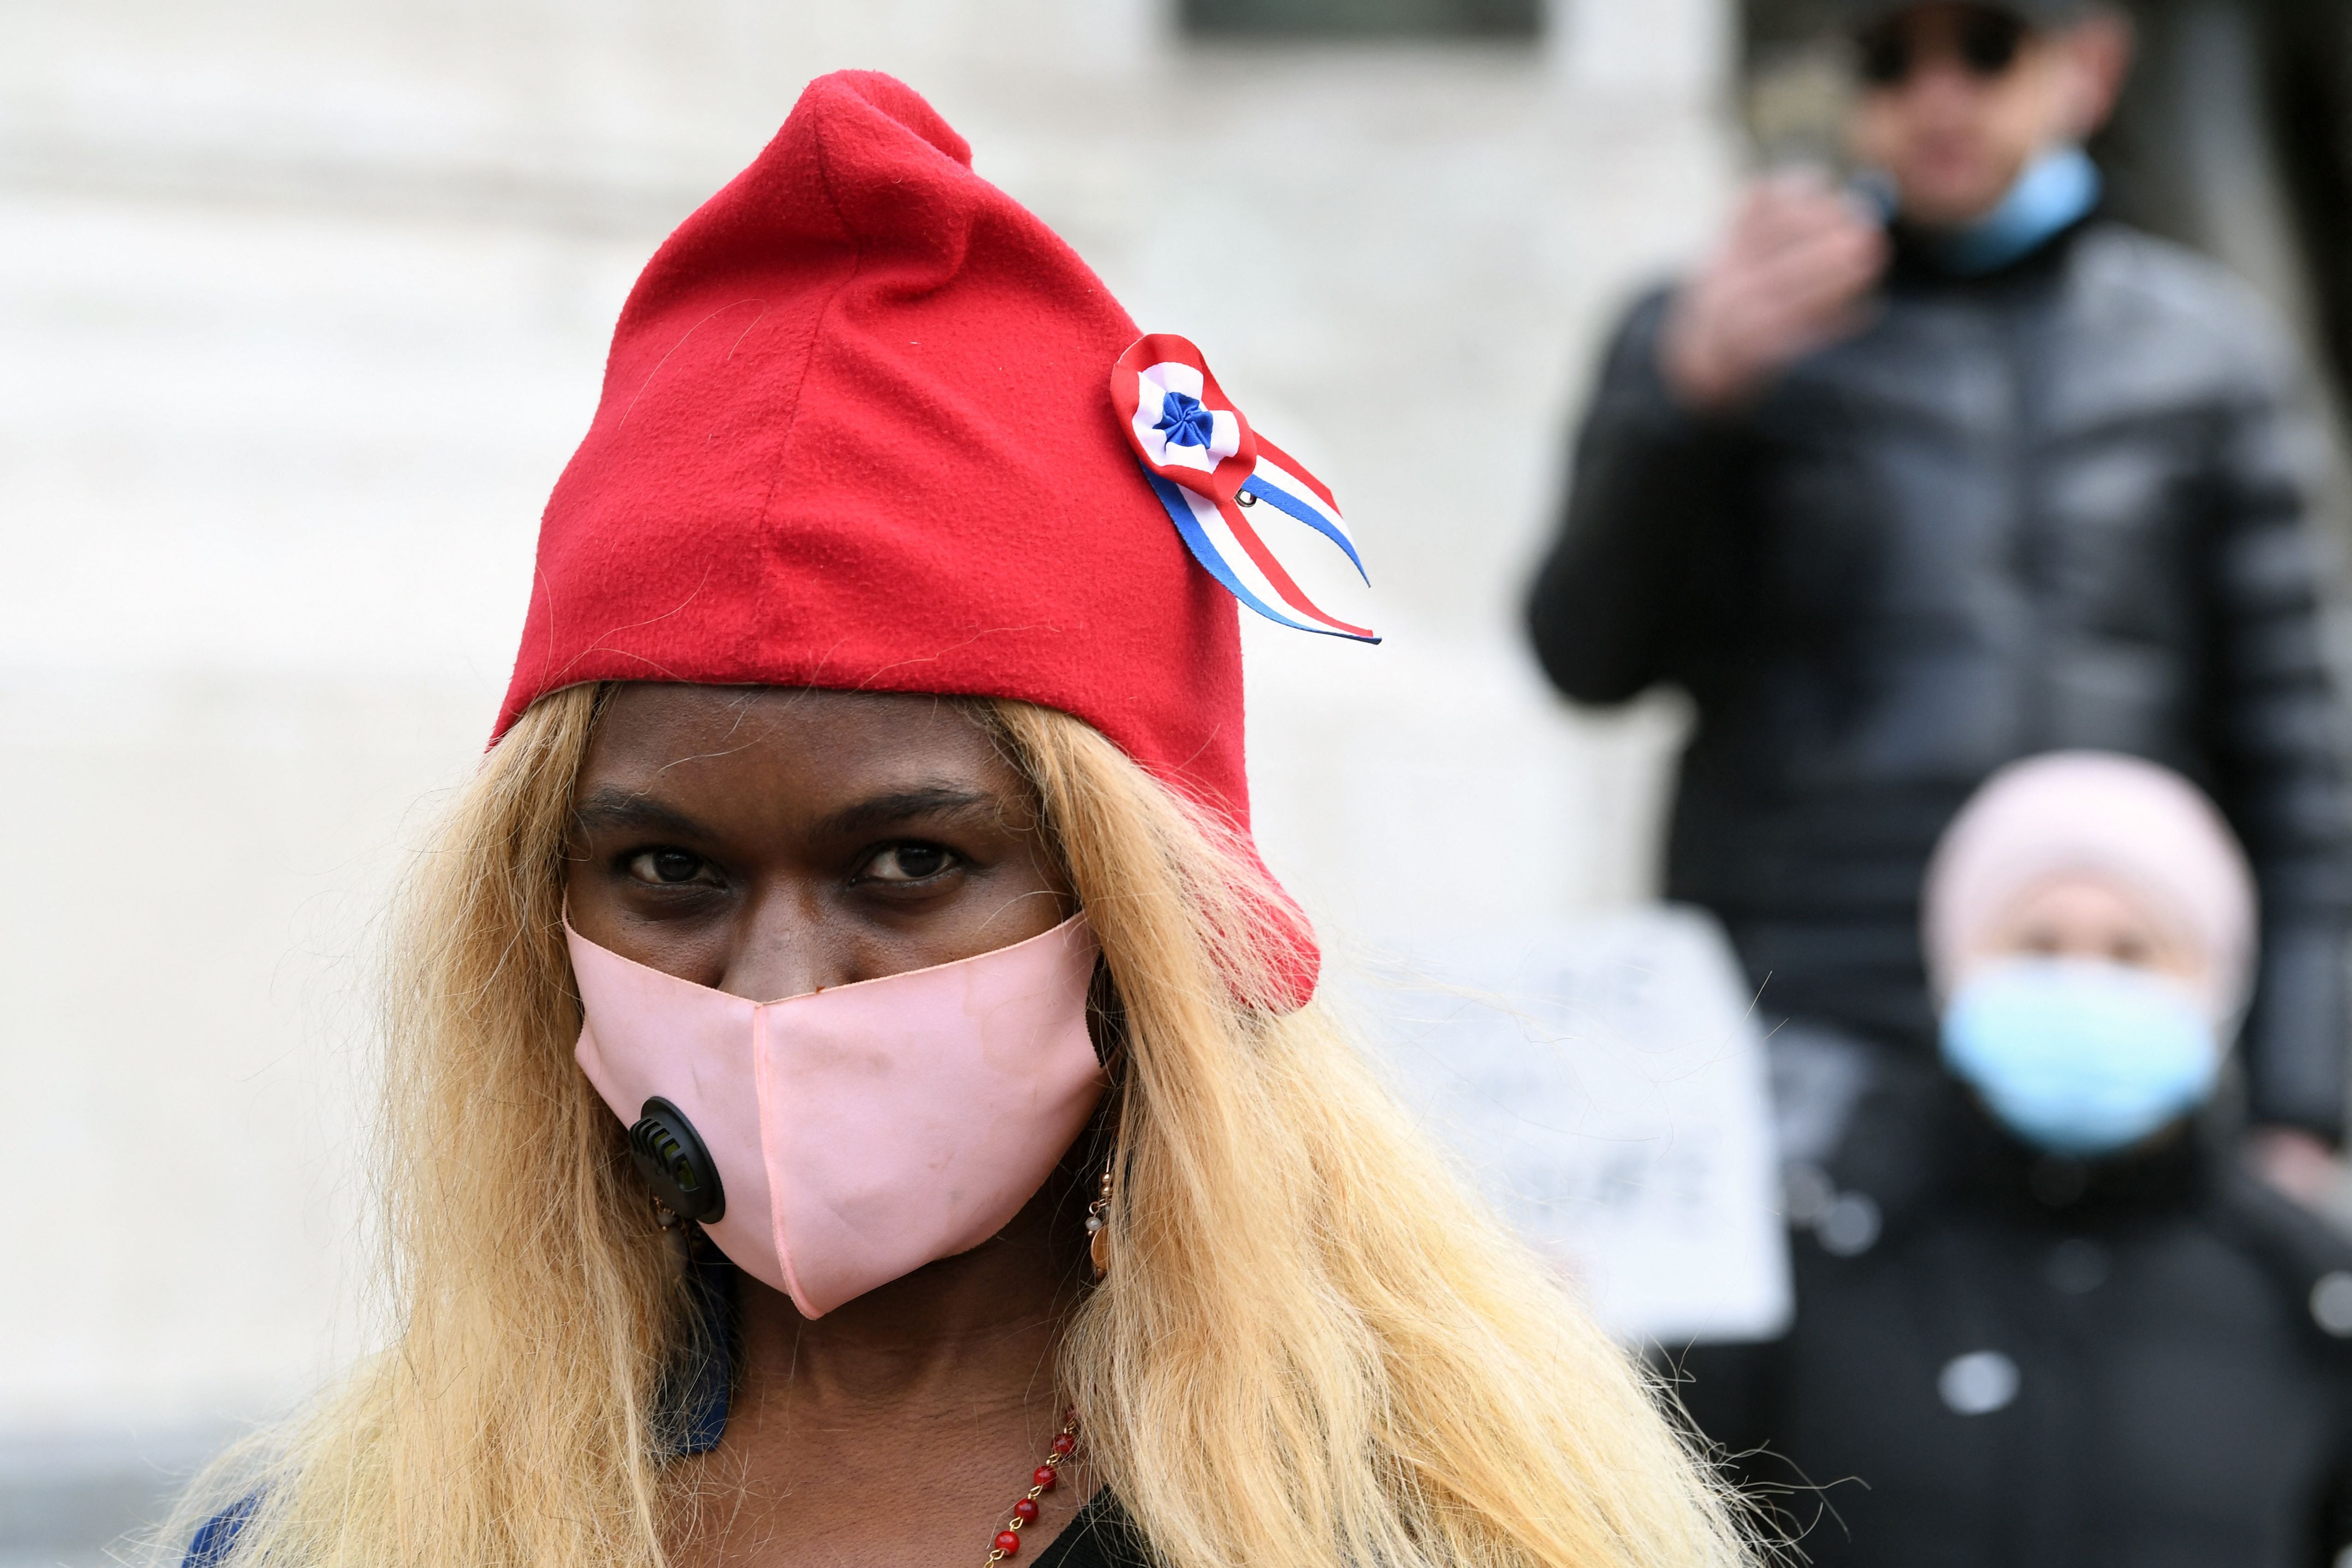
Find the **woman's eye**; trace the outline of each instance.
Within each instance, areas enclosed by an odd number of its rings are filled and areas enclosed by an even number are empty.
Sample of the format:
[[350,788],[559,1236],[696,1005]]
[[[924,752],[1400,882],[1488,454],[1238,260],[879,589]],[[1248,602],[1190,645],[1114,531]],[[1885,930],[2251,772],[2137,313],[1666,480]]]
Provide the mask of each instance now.
[[639,881],[666,885],[675,885],[702,879],[709,863],[691,852],[672,849],[658,849],[639,852],[627,862],[630,873]]
[[912,843],[889,846],[877,853],[867,864],[864,878],[883,883],[914,883],[933,878],[950,867],[956,859],[950,852],[935,845]]

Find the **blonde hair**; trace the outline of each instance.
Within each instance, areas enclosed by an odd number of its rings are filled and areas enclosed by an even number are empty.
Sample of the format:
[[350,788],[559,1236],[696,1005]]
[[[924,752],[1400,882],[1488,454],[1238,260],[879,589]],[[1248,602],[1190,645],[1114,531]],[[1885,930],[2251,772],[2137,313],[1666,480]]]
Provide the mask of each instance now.
[[[1044,818],[1100,944],[1123,1016],[1116,1134],[1122,1161],[1108,1272],[1066,1323],[1059,1374],[1085,1416],[1089,1458],[1167,1568],[1410,1568],[1414,1565],[1739,1564],[1748,1553],[1731,1505],[1670,1423],[1643,1372],[1463,1189],[1389,1099],[1325,1006],[1262,1007],[1283,989],[1277,897],[1242,845],[1077,719],[1022,703],[971,705],[1038,794]],[[515,725],[456,804],[410,898],[393,974],[387,1113],[394,1343],[310,1416],[225,1463],[184,1512],[176,1535],[225,1499],[252,1499],[233,1562],[316,1568],[408,1563],[456,1568],[660,1568],[666,1512],[659,1389],[692,1349],[686,1291],[627,1161],[621,1129],[572,1061],[580,1019],[560,932],[562,862],[572,790],[600,707],[595,687],[543,697]]]

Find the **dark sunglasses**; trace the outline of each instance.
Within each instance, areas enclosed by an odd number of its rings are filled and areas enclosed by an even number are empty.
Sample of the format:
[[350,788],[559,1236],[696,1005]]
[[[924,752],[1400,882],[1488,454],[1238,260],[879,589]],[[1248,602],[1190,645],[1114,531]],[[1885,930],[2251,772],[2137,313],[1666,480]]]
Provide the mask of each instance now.
[[[1965,69],[1980,79],[1990,80],[2006,73],[2017,60],[2029,28],[2025,21],[2011,14],[1989,8],[1971,8],[1960,14],[1955,52]],[[1865,32],[1860,38],[1858,70],[1863,80],[1873,87],[1892,88],[1906,82],[1924,58],[1915,36],[1916,28],[1900,16]]]

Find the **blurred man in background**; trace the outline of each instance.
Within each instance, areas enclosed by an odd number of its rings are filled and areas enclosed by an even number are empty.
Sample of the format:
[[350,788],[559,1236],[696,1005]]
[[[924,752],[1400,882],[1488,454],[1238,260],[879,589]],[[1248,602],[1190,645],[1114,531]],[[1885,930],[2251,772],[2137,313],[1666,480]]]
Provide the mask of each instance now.
[[[1546,670],[1573,699],[1614,704],[1665,680],[1687,688],[1699,709],[1673,814],[1665,890],[1722,916],[1790,1049],[1812,1042],[1811,1097],[1850,1105],[1875,1052],[1929,1051],[1935,1029],[1916,932],[1919,882],[1932,844],[1965,797],[2002,763],[2042,750],[2081,746],[2134,753],[2178,768],[2212,793],[2250,850],[2260,890],[2265,956],[2244,1046],[2246,1086],[2264,1166],[2284,1185],[2315,1191],[2343,1126],[2352,846],[2336,689],[2322,652],[2320,576],[2309,512],[2325,454],[2294,352],[2252,293],[2210,262],[2098,217],[2099,175],[2080,147],[2110,110],[2128,61],[2129,30],[2116,14],[2055,0],[1850,5],[1857,93],[1847,132],[1866,183],[1844,191],[1812,174],[1769,175],[1748,192],[1721,243],[1689,280],[1637,305],[1615,340],[1580,435],[1563,528],[1530,597],[1530,629]],[[1804,1155],[1827,1157],[1837,1128],[1814,1117]]]

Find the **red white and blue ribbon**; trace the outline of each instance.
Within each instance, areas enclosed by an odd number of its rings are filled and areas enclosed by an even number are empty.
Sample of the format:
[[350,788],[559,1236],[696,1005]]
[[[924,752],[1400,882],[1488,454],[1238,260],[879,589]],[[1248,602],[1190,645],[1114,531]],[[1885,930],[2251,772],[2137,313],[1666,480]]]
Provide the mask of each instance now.
[[1140,339],[1122,354],[1112,371],[1110,390],[1115,410],[1149,480],[1192,556],[1240,602],[1270,620],[1294,629],[1377,643],[1373,632],[1335,618],[1315,605],[1284,561],[1302,549],[1337,545],[1368,583],[1361,560],[1332,495],[1307,469],[1255,433],[1224,396],[1195,345],[1181,336],[1160,334]]

